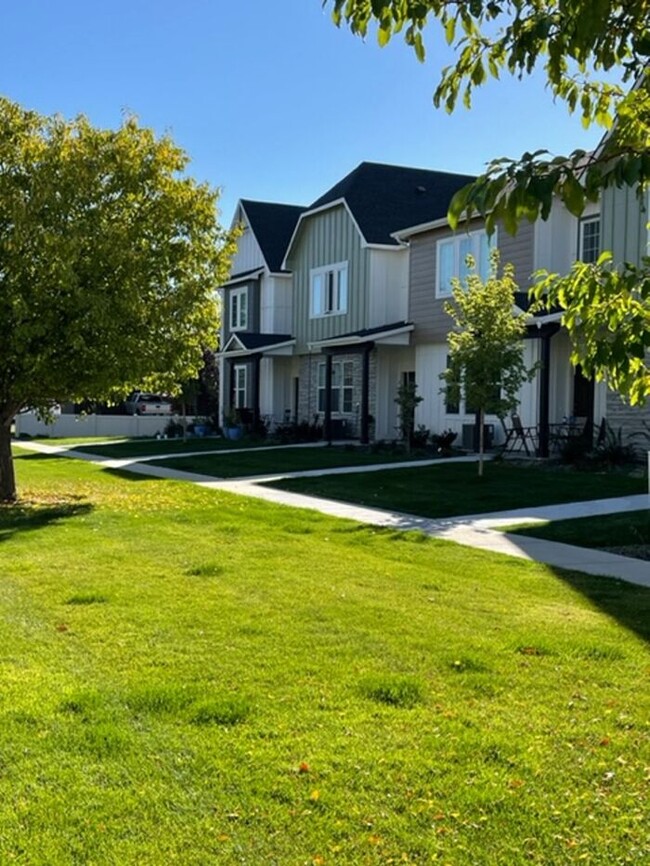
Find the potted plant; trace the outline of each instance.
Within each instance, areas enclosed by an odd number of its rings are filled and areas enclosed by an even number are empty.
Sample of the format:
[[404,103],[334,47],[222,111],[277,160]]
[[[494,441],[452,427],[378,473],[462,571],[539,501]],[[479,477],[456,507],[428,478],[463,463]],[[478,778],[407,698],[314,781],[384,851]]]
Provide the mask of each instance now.
[[239,410],[235,406],[230,406],[228,410],[224,414],[223,432],[226,439],[236,440],[242,437],[243,429],[241,422]]

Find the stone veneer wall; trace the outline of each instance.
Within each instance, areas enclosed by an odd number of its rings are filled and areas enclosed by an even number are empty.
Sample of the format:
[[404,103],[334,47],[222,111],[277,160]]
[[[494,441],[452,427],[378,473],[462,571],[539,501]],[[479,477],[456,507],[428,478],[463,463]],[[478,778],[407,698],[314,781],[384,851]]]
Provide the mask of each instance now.
[[[323,423],[324,413],[318,411],[318,368],[320,363],[325,363],[325,355],[321,354],[301,356],[299,374],[299,421],[307,420],[311,422],[317,413],[319,417],[319,423]],[[348,435],[355,437],[360,434],[360,409],[362,389],[362,355],[358,353],[336,355],[333,361],[352,361],[354,365],[353,370],[353,410],[351,414],[333,413],[333,418],[344,418],[346,422]],[[376,413],[376,390],[377,370],[376,349],[370,353],[369,378],[369,414],[374,417]],[[372,437],[374,425],[370,425],[370,432]]]
[[[607,395],[607,420],[609,427],[617,433],[620,427],[624,439],[632,434],[644,431],[650,436],[650,402],[643,407],[631,406],[623,401],[615,392],[608,390]],[[650,450],[650,437],[647,441],[639,436],[634,442],[642,450]],[[642,426],[645,422],[646,427]]]

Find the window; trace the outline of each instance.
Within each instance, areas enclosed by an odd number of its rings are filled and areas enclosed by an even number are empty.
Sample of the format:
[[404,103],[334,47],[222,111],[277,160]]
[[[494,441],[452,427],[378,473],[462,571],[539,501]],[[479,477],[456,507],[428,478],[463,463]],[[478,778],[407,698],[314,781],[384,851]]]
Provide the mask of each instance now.
[[579,227],[579,258],[582,262],[589,263],[593,263],[597,261],[600,251],[600,217],[597,215],[580,220]]
[[234,385],[233,404],[235,408],[245,408],[247,403],[247,373],[248,369],[246,365],[236,365],[234,368]]
[[[354,362],[349,361],[333,362],[332,369],[331,408],[332,413],[351,414],[353,410]],[[318,412],[325,412],[326,376],[326,363],[320,363],[318,370]]]
[[230,297],[230,329],[233,331],[247,329],[247,305],[248,292],[247,288],[237,289],[232,291]]
[[348,266],[346,262],[310,270],[310,288],[311,318],[336,314],[342,314],[347,311],[348,291]]
[[[463,393],[460,380],[454,379],[446,381],[444,394],[445,400],[445,413],[448,415],[475,415],[478,409],[466,400]],[[501,390],[497,385],[490,400],[494,404],[492,407],[488,406],[486,410],[487,414],[491,414],[491,408],[495,408],[500,398]],[[447,369],[450,369],[450,356],[447,356]]]
[[490,265],[489,254],[495,243],[495,234],[490,239],[484,229],[439,240],[436,247],[437,266],[436,281],[436,297],[449,297],[452,292],[452,279],[457,278],[463,281],[467,276],[469,272],[466,261],[467,255],[472,255],[475,261],[478,274],[484,280],[488,278]]

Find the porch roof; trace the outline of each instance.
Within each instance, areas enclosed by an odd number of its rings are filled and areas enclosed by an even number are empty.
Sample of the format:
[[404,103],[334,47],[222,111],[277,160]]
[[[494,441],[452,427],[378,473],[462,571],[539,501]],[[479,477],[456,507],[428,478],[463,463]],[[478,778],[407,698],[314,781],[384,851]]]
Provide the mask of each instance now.
[[372,341],[372,342],[382,344],[409,345],[410,333],[414,329],[414,325],[405,321],[393,323],[359,330],[345,334],[308,343],[310,350],[317,350],[334,347],[354,346]]
[[238,332],[232,334],[220,355],[231,357],[240,357],[255,354],[292,354],[292,349],[296,341],[291,335],[281,334],[272,334],[257,332]]

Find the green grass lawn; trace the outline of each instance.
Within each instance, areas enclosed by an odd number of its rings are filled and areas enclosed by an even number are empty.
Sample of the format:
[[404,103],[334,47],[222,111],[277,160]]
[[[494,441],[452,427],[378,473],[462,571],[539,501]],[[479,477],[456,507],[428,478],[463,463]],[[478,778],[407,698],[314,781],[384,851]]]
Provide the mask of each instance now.
[[478,478],[476,464],[439,464],[435,466],[381,471],[370,474],[355,473],[342,475],[279,480],[268,485],[291,491],[434,518],[463,515],[574,501],[595,499],[642,493],[647,490],[647,480],[617,473],[601,474],[531,466],[521,466],[490,462],[485,464],[483,478]]
[[98,440],[88,439],[46,439],[38,440],[47,444],[60,445],[84,445],[78,450],[99,456],[119,459],[120,458],[139,457],[160,454],[172,454],[197,451],[228,450],[236,450],[242,448],[260,447],[264,445],[264,441],[239,440],[235,441],[224,439],[220,437],[204,437],[206,438],[170,439],[161,440],[146,438],[122,439],[102,444],[92,444]]
[[97,866],[370,864],[433,863],[474,866],[642,863],[649,846],[648,795],[650,692],[647,688],[650,591],[611,580],[588,578],[423,537],[367,527],[188,485],[109,472],[87,463],[21,453],[15,461],[24,504],[0,510],[1,611],[0,622],[0,862],[41,866],[93,863]]
[[402,462],[421,459],[436,459],[433,455],[425,455],[414,452],[410,454],[400,451],[378,453],[355,446],[327,446],[311,448],[274,448],[273,450],[222,455],[200,455],[192,457],[181,457],[155,461],[158,465],[189,472],[224,478],[229,478],[339,467],[351,467]]
[[650,548],[650,511],[646,509],[640,511],[551,522],[542,524],[511,528],[507,531],[584,547],[599,549],[614,549],[618,551],[622,548],[628,548],[631,554],[634,548]]

